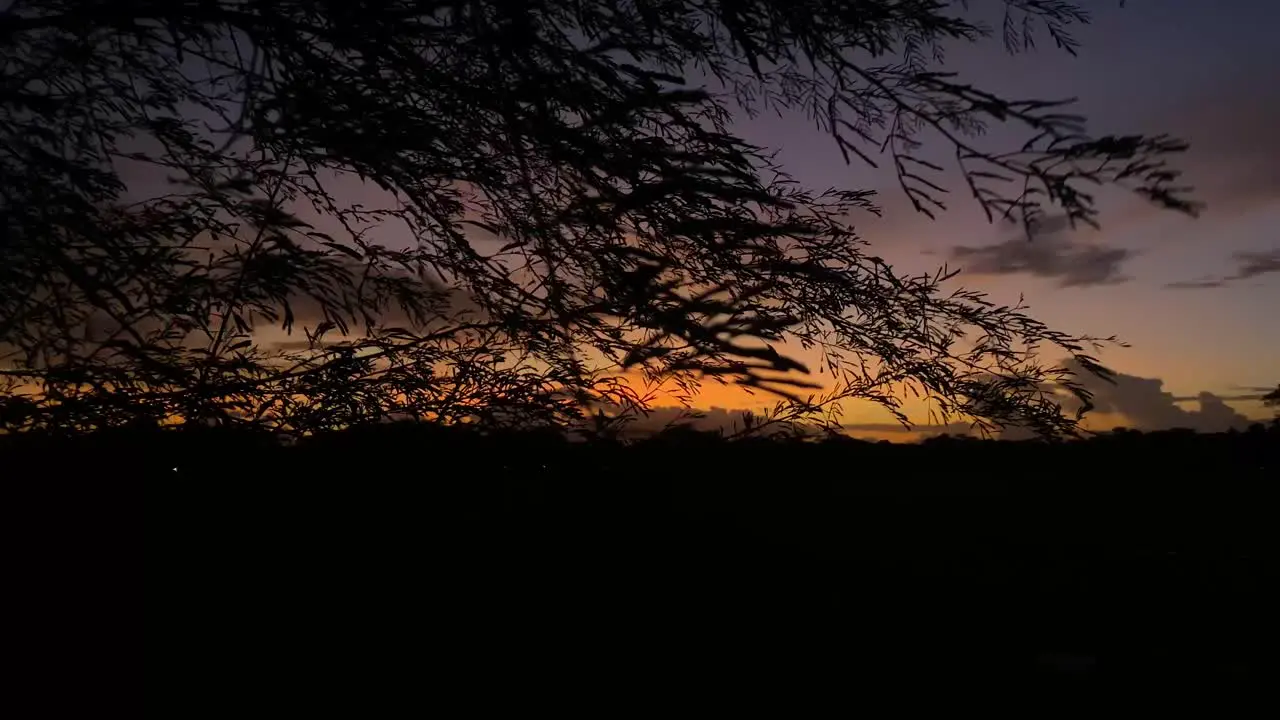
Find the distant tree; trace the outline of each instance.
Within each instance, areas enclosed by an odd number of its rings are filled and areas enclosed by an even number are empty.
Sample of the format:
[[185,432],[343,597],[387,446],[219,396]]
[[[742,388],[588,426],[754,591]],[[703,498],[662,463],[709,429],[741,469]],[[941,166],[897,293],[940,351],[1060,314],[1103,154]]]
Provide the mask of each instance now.
[[1276,409],[1276,421],[1280,423],[1280,385],[1277,385],[1277,388],[1266,394],[1261,398],[1264,406]]
[[[898,413],[902,391],[930,397],[941,414],[995,427],[1016,422],[1052,434],[1074,429],[1048,383],[1088,397],[1065,368],[1041,364],[1046,351],[1070,353],[1087,372],[1106,373],[1088,353],[1098,340],[1053,331],[1015,307],[993,306],[980,293],[943,291],[951,272],[905,278],[867,252],[850,219],[875,207],[866,190],[807,190],[731,129],[732,112],[806,112],[849,162],[889,163],[915,208],[931,215],[943,208],[940,167],[921,150],[930,139],[949,151],[987,217],[1017,220],[1031,232],[1047,212],[1096,223],[1092,187],[1121,184],[1160,206],[1193,212],[1163,157],[1186,147],[1170,137],[1091,136],[1060,102],[1001,99],[942,71],[946,44],[983,42],[998,33],[1011,54],[1032,47],[1035,32],[1074,54],[1073,26],[1087,21],[1085,11],[1063,0],[1005,0],[996,33],[962,3],[884,0],[437,0],[16,0],[0,12],[0,130],[6,150],[0,161],[0,360],[4,377],[0,427],[73,430],[169,421],[258,426],[300,432],[413,416],[507,424],[576,422],[602,406],[641,411],[652,398],[619,378],[630,367],[689,391],[710,378],[781,393],[774,418],[834,424],[839,400],[866,397]],[[785,339],[819,351],[836,387],[819,397],[806,368],[771,345]],[[1026,145],[994,149],[979,138],[993,121],[1025,130]],[[298,334],[285,343],[267,339],[272,327]]]

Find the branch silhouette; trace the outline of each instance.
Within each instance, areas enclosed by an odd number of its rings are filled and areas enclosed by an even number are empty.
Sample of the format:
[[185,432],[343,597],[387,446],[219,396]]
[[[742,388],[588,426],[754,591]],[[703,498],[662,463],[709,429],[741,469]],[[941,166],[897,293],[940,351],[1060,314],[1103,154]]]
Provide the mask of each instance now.
[[[902,394],[926,396],[941,416],[966,418],[987,429],[1023,424],[1049,435],[1075,432],[1051,385],[1088,399],[1072,370],[1039,362],[1045,349],[1065,350],[1086,373],[1107,373],[1089,353],[1110,340],[1060,333],[977,292],[944,290],[953,271],[904,278],[867,250],[849,218],[879,210],[866,190],[802,188],[764,149],[743,141],[729,128],[733,112],[805,111],[851,163],[888,160],[914,208],[931,215],[945,207],[942,167],[924,156],[930,142],[951,148],[970,193],[990,218],[1019,219],[1030,233],[1048,212],[1096,224],[1093,185],[1121,185],[1161,207],[1194,214],[1198,208],[1165,160],[1187,146],[1169,137],[1092,136],[1061,101],[1004,99],[942,71],[945,43],[989,41],[993,33],[962,4],[861,1],[696,3],[685,0],[534,0],[522,3],[68,0],[12,5],[0,15],[0,45],[9,59],[0,82],[0,127],[8,150],[0,164],[0,209],[4,222],[0,323],[4,430],[59,428],[70,432],[135,423],[249,424],[297,434],[402,416],[590,426],[600,402],[644,408],[648,395],[619,380],[629,370],[691,390],[704,380],[731,382],[779,395],[790,411],[826,426],[836,421],[831,408],[852,397],[877,401],[903,421]],[[1034,29],[1075,53],[1071,28],[1089,17],[1069,2],[1007,1],[1000,40],[1013,53],[1034,46]],[[1028,139],[1019,149],[985,150],[974,140],[992,122],[1023,128]],[[817,348],[827,381],[778,347]],[[297,330],[308,342],[272,344],[267,335]]]

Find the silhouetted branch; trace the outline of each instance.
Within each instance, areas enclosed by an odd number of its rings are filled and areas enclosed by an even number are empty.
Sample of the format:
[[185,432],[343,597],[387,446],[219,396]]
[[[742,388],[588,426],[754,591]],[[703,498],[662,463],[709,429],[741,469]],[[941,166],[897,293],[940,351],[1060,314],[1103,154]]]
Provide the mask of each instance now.
[[[945,168],[925,154],[926,140],[950,148],[973,196],[990,217],[1019,217],[1030,232],[1049,208],[1073,221],[1097,222],[1091,186],[1122,184],[1162,207],[1195,212],[1165,160],[1186,146],[1167,137],[1091,136],[1060,101],[1002,99],[939,70],[946,42],[982,42],[993,33],[960,4],[830,0],[811,3],[578,0],[305,3],[297,0],[53,0],[17,5],[0,16],[0,116],[5,152],[0,159],[0,358],[4,358],[6,430],[61,424],[79,429],[126,423],[131,414],[164,422],[271,425],[300,433],[394,416],[487,417],[489,422],[582,422],[605,396],[643,406],[645,396],[616,389],[629,367],[691,391],[702,380],[732,382],[783,397],[781,417],[828,426],[842,399],[879,402],[903,422],[901,393],[925,396],[943,417],[964,417],[987,429],[1026,424],[1048,435],[1073,432],[1055,392],[1083,393],[1066,369],[1039,364],[1045,352],[1074,355],[1088,372],[1102,371],[1085,353],[1099,340],[1054,332],[1016,307],[995,307],[978,293],[944,291],[950,273],[905,278],[865,251],[850,218],[875,208],[866,190],[802,188],[761,149],[731,132],[732,113],[781,108],[807,112],[850,162],[888,154],[903,190],[921,212],[941,210]],[[1032,47],[1036,31],[1075,53],[1071,28],[1088,17],[1070,2],[1006,0],[1001,39],[1011,52]],[[1007,123],[1028,135],[1021,149],[989,152],[973,140],[990,123]],[[785,348],[818,349],[832,388]],[[271,346],[270,333],[301,328],[307,346]],[[824,391],[816,403],[796,392]]]

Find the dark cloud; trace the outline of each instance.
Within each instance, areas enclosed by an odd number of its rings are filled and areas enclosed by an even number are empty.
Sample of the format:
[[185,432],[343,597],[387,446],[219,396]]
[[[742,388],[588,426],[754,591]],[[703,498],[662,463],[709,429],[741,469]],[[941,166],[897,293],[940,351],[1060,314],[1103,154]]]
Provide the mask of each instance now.
[[1241,281],[1255,278],[1272,273],[1280,273],[1280,247],[1269,251],[1259,252],[1242,251],[1232,254],[1237,266],[1236,272],[1228,275],[1203,278],[1196,280],[1172,282],[1164,286],[1170,289],[1206,289],[1223,287]]
[[1164,286],[1169,289],[1206,289],[1219,288],[1228,284],[1228,281],[1222,278],[1206,278],[1206,279],[1186,281],[1180,281],[1168,283]]
[[[1214,396],[1219,400],[1229,402],[1260,401],[1264,399],[1267,389],[1263,388],[1259,388],[1255,392],[1248,394],[1218,395]],[[1193,396],[1178,396],[1174,397],[1174,402],[1184,402],[1201,401],[1201,395]]]
[[[1239,216],[1280,202],[1280,164],[1274,161],[1280,154],[1280,87],[1273,67],[1248,65],[1207,85],[1191,86],[1185,91],[1170,95],[1170,101],[1144,104],[1136,121],[1136,129],[1150,135],[1167,134],[1188,142],[1190,147],[1182,156],[1170,158],[1170,165],[1184,173],[1180,179],[1192,188],[1191,197],[1204,204],[1201,214],[1208,219]],[[1104,215],[1103,222],[1111,230],[1121,222],[1144,221],[1169,216],[1168,211],[1144,201],[1134,203],[1122,212]]]
[[960,264],[967,273],[990,275],[1026,274],[1056,280],[1061,287],[1083,287],[1121,283],[1131,279],[1121,271],[1124,264],[1136,254],[1131,250],[1078,241],[1071,236],[1069,222],[1061,216],[1043,220],[1029,236],[1023,232],[1001,243],[979,247],[957,246],[950,250],[951,260]]
[[1241,212],[1280,201],[1280,164],[1274,161],[1280,154],[1280,95],[1275,69],[1250,66],[1212,86],[1211,90],[1185,102],[1151,121],[1171,133],[1190,142],[1185,165],[1188,180],[1197,188],[1197,193],[1208,203],[1207,212]]
[[1232,389],[1251,393],[1257,393],[1259,396],[1272,392],[1276,390],[1276,386],[1233,386]]
[[1233,255],[1240,265],[1234,279],[1247,279],[1270,273],[1280,272],[1280,247],[1269,251],[1257,253],[1251,252],[1240,252]]
[[[1117,373],[1112,384],[1081,371],[1078,365],[1069,362],[1066,366],[1076,371],[1083,386],[1093,393],[1093,412],[1122,415],[1131,427],[1142,430],[1162,430],[1185,428],[1203,432],[1219,432],[1247,427],[1252,421],[1227,404],[1227,400],[1253,399],[1233,396],[1223,397],[1205,391],[1190,397],[1179,397],[1164,391],[1164,380]],[[1196,401],[1200,408],[1192,410],[1182,407],[1179,402]]]

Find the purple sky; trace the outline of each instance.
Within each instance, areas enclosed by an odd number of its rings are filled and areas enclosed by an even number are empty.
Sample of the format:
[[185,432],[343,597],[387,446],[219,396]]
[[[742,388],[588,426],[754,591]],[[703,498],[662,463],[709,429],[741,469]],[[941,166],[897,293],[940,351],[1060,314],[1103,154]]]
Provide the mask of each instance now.
[[[938,223],[913,213],[893,184],[892,174],[844,164],[832,141],[802,115],[781,118],[768,114],[739,123],[739,132],[757,143],[781,150],[779,160],[808,186],[881,187],[885,218],[856,223],[874,251],[907,272],[930,269],[945,261],[965,269],[964,283],[1007,303],[1024,292],[1035,316],[1064,331],[1119,336],[1134,347],[1107,351],[1103,362],[1134,377],[1163,379],[1165,392],[1189,397],[1205,390],[1225,396],[1248,394],[1240,388],[1280,383],[1280,339],[1273,313],[1280,311],[1280,45],[1275,44],[1280,4],[1243,0],[1132,0],[1123,10],[1108,2],[1089,2],[1095,22],[1074,32],[1083,46],[1077,58],[1046,44],[1030,54],[1008,57],[998,41],[950,51],[947,66],[975,85],[1018,99],[1080,97],[1077,109],[1096,133],[1169,133],[1191,141],[1191,151],[1176,162],[1208,207],[1199,220],[1156,211],[1127,196],[1107,197],[1101,231],[1069,231],[1037,239],[1032,247],[1005,229],[991,225],[957,184],[947,212]],[[993,126],[991,136],[1016,148],[1024,137]],[[1263,414],[1257,403],[1241,402],[1234,406],[1253,417]],[[1197,286],[1170,288],[1170,282]]]

